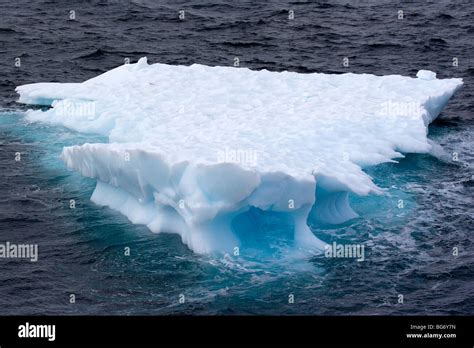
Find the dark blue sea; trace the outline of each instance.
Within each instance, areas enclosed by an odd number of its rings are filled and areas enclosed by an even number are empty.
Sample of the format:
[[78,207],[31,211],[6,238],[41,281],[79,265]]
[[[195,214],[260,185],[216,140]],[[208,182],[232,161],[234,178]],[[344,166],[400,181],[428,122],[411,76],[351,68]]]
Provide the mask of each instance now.
[[[0,259],[0,315],[41,314],[87,314],[204,315],[208,314],[321,315],[457,315],[474,314],[474,24],[474,3],[467,1],[215,1],[104,0],[84,1],[0,0],[0,243],[34,243],[39,245],[39,260]],[[292,227],[278,217],[253,215],[263,234],[248,256],[196,255],[183,245],[178,235],[152,233],[144,226],[134,225],[117,212],[89,202],[96,181],[67,170],[59,157],[63,146],[94,142],[107,142],[105,138],[48,125],[25,122],[25,106],[16,103],[15,87],[26,83],[45,82],[80,82],[123,64],[125,57],[133,62],[146,55],[150,63],[219,65],[231,67],[238,56],[242,67],[279,71],[415,75],[420,68],[435,71],[439,78],[462,77],[465,83],[429,129],[429,138],[440,146],[432,154],[409,154],[401,161],[365,169],[379,186],[387,189],[387,195],[374,197],[350,197],[352,206],[360,217],[338,226],[317,226],[308,221],[314,233],[325,242],[365,244],[365,261],[327,259],[323,255],[303,258],[292,255],[283,242]],[[350,67],[343,67],[342,58],[349,57]],[[70,209],[70,199],[76,200],[76,209]],[[124,257],[124,247],[130,247],[130,256]],[[15,58],[21,58],[21,67],[15,66]],[[75,294],[76,302],[70,303],[70,294]],[[294,11],[294,20],[289,19],[289,10]],[[178,19],[182,9],[186,19]],[[19,151],[22,161],[14,161]],[[186,302],[178,302],[182,294]]]

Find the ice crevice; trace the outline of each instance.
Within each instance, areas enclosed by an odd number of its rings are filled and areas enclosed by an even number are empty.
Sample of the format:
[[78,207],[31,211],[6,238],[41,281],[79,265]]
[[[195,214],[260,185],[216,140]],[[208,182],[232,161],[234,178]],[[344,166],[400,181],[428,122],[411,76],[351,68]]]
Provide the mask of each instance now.
[[198,253],[218,251],[230,252],[242,242],[232,227],[235,218],[251,209],[289,214],[295,222],[294,241],[299,247],[318,250],[326,244],[316,237],[307,225],[308,214],[312,210],[317,221],[324,224],[340,224],[357,216],[350,206],[348,198],[349,193],[358,195],[381,194],[384,190],[376,186],[362,168],[396,160],[409,152],[429,152],[432,146],[427,137],[427,127],[439,114],[450,98],[462,84],[462,79],[437,79],[434,73],[422,70],[413,78],[395,75],[381,76],[366,74],[301,74],[290,72],[253,71],[243,68],[149,64],[144,57],[138,63],[123,65],[82,83],[38,83],[16,87],[22,103],[52,106],[47,111],[29,110],[26,117],[31,121],[60,125],[82,132],[98,133],[108,136],[109,144],[86,144],[64,147],[61,157],[67,167],[98,181],[91,199],[96,204],[109,207],[125,215],[133,223],[146,225],[152,232],[177,233],[189,248]]

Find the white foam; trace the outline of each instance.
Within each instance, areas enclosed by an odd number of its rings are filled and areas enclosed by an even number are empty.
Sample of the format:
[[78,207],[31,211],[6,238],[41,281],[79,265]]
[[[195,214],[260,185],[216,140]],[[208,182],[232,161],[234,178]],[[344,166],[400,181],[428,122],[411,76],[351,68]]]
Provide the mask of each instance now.
[[148,64],[145,57],[136,64],[124,65],[83,83],[42,83],[19,86],[17,90],[23,103],[53,105],[48,111],[28,111],[29,120],[61,125],[83,132],[99,133],[109,137],[109,144],[88,144],[64,148],[62,158],[68,167],[99,181],[93,199],[97,204],[106,205],[122,212],[134,223],[146,224],[154,232],[172,232],[180,234],[184,243],[197,252],[228,250],[240,244],[230,227],[233,217],[251,207],[291,213],[295,218],[295,239],[305,245],[321,247],[321,242],[313,236],[306,224],[307,215],[315,202],[316,185],[327,193],[317,208],[317,215],[327,223],[339,223],[356,216],[347,203],[347,192],[363,195],[382,192],[363,171],[363,167],[391,161],[402,156],[402,152],[428,152],[432,148],[427,138],[427,125],[436,117],[452,95],[463,84],[461,79],[437,79],[433,72],[419,71],[418,77],[359,75],[300,74],[291,72],[254,71],[244,68]]

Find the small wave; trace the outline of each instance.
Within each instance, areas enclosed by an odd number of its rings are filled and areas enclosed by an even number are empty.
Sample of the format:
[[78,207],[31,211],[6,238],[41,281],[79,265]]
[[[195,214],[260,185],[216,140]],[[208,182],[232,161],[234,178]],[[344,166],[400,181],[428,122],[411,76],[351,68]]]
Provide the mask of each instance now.
[[429,41],[429,45],[446,45],[448,44],[444,39],[440,38],[431,38]]
[[0,28],[0,34],[11,34],[16,33],[18,32],[10,28]]
[[275,47],[277,46],[272,44],[266,43],[253,41],[251,42],[241,42],[243,41],[238,42],[226,41],[222,43],[223,45],[228,46],[235,48],[241,48],[260,47]]
[[448,20],[455,19],[454,17],[449,14],[445,13],[442,13],[440,14],[435,18],[443,20]]
[[397,43],[390,43],[385,42],[381,43],[370,43],[365,45],[364,44],[365,48],[371,49],[375,49],[392,48],[402,48],[403,46]]
[[100,49],[95,49],[91,52],[83,54],[80,55],[74,58],[73,59],[73,60],[82,59],[90,59],[101,58],[109,54],[113,54],[112,53],[105,50],[98,48]]

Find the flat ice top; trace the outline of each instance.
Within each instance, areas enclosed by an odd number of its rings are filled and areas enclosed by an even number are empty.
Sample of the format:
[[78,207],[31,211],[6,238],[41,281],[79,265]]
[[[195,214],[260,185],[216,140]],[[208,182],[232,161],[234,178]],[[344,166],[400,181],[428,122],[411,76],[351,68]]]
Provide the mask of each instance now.
[[[361,195],[380,191],[360,168],[389,161],[402,156],[400,152],[427,152],[431,147],[427,139],[427,125],[436,117],[452,95],[463,84],[461,79],[437,79],[431,71],[419,71],[418,77],[359,75],[350,73],[338,75],[284,72],[254,71],[244,68],[148,64],[145,57],[137,63],[121,66],[83,83],[40,83],[17,87],[21,103],[54,105],[48,112],[30,111],[27,116],[32,120],[60,124],[79,131],[100,133],[108,136],[111,144],[79,146],[65,149],[62,156],[68,166],[107,184],[123,189],[141,201],[152,200],[151,196],[170,191],[168,198],[193,196],[195,205],[216,205],[210,188],[198,199],[177,183],[158,183],[155,175],[172,170],[181,163],[201,168],[220,163],[233,163],[238,170],[209,175],[210,181],[229,179],[226,185],[236,187],[234,192],[219,193],[219,200],[227,202],[225,211],[239,210],[248,205],[269,209],[271,198],[265,197],[266,205],[254,203],[255,192],[265,190],[261,182],[273,172],[297,182],[312,182],[331,192],[350,191]],[[134,174],[112,159],[124,151],[135,153]],[[256,178],[250,179],[235,178],[234,173],[240,170]],[[202,215],[201,211],[195,206],[187,214]],[[211,217],[222,213],[222,206]],[[147,160],[137,161],[138,154]],[[309,197],[305,203],[314,204]]]

